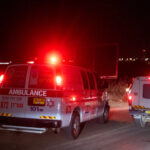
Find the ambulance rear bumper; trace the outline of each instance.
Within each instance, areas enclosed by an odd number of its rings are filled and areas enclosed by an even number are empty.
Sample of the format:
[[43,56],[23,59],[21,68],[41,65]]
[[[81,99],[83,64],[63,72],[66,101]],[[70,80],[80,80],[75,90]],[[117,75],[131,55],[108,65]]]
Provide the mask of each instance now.
[[132,115],[138,115],[145,114],[145,112],[132,110],[129,110],[131,116]]
[[0,124],[2,125],[6,124],[4,125],[10,125],[21,126],[34,127],[38,127],[53,128],[60,128],[62,123],[61,120],[55,120],[43,119],[39,119],[23,118],[5,117],[1,116],[0,119]]

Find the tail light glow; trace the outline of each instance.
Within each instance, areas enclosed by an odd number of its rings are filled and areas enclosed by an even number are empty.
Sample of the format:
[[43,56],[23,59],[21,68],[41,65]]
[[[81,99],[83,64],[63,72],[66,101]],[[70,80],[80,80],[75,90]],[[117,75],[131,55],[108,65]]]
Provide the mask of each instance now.
[[132,96],[130,94],[128,97],[129,102],[130,101],[132,101]]
[[57,86],[61,86],[62,84],[62,77],[60,76],[56,76],[56,82]]
[[0,75],[0,84],[3,82],[4,78],[4,74]]
[[133,97],[132,95],[128,95],[127,97],[128,101],[128,104],[131,106],[132,105]]
[[128,91],[131,89],[127,88],[125,90],[126,92],[130,92]]

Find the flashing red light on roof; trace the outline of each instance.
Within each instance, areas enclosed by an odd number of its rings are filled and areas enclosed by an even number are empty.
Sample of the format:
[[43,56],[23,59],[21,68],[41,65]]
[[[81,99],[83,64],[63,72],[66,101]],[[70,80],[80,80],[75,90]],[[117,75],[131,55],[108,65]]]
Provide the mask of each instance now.
[[58,60],[56,56],[52,56],[50,59],[51,64],[55,64],[59,61]]
[[148,80],[150,80],[150,77],[148,77]]
[[60,63],[61,59],[61,56],[57,53],[51,53],[53,54],[48,54],[46,57],[46,63],[53,64],[51,65],[56,65]]
[[28,64],[34,64],[36,62],[32,61],[27,61]]
[[3,82],[4,78],[4,74],[1,74],[0,77],[0,84]]
[[61,86],[62,84],[62,77],[60,76],[56,76],[56,82],[57,86]]

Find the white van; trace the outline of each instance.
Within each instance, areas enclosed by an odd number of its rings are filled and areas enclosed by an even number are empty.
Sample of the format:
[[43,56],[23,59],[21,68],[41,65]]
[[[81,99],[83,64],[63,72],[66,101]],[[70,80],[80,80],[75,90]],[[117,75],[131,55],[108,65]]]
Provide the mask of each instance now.
[[150,77],[146,76],[142,77],[137,77],[135,78],[133,83],[128,93],[129,110],[131,115],[132,115],[134,119],[137,126],[140,127],[145,127],[148,121],[149,123],[150,121]]
[[65,65],[57,65],[23,64],[17,64],[15,65],[10,65],[1,79],[0,84],[1,84],[0,91],[0,124],[2,130],[6,130],[28,132],[41,133],[45,132],[49,128],[58,129],[65,128],[66,134],[69,138],[75,139],[79,136],[81,129],[81,124],[87,121],[98,117],[101,122],[106,123],[109,118],[109,110],[108,97],[106,92],[104,92],[102,82],[97,74],[94,73],[87,69],[75,66]]

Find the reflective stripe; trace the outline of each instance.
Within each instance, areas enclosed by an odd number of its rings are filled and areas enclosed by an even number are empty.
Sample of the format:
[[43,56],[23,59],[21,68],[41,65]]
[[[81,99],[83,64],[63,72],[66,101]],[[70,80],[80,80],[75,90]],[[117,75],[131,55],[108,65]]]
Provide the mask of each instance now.
[[13,114],[4,113],[0,113],[0,117],[1,116],[11,117],[12,115]]
[[145,109],[145,107],[143,106],[132,105],[133,108],[138,108]]
[[56,117],[54,116],[40,116],[41,119],[56,119]]

